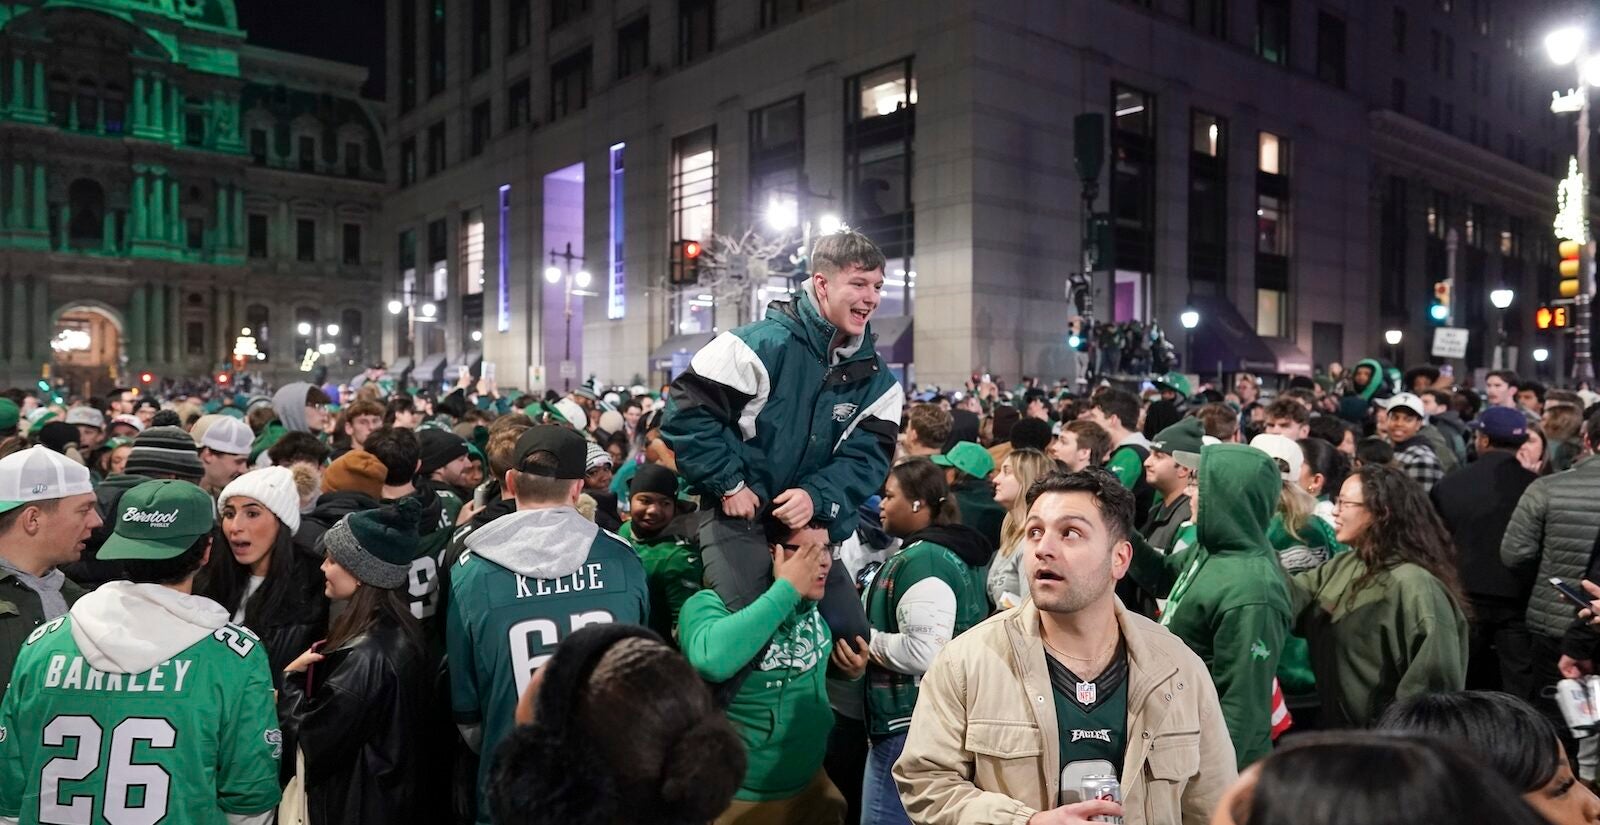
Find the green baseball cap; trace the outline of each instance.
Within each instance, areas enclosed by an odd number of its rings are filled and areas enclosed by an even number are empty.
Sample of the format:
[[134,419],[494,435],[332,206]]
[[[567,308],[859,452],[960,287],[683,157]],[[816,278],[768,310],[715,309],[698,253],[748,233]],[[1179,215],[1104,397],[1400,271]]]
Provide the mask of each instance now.
[[945,454],[932,456],[931,461],[938,466],[954,468],[976,478],[985,479],[995,470],[994,458],[979,444],[969,441],[961,441],[952,446]]
[[0,433],[10,435],[16,432],[20,419],[20,409],[16,403],[6,398],[0,398]]
[[201,488],[190,482],[168,479],[147,481],[128,490],[117,504],[117,520],[112,534],[101,547],[97,557],[104,559],[166,560],[182,555],[201,537],[212,531],[215,521],[214,501]]

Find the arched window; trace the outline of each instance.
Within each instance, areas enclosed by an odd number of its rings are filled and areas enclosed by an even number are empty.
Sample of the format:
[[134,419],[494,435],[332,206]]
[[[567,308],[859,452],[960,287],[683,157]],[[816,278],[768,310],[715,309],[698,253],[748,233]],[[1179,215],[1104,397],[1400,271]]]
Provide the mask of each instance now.
[[103,246],[106,240],[103,235],[105,208],[105,193],[103,187],[96,181],[87,178],[75,180],[70,184],[68,194],[71,217],[67,233],[70,247],[97,249]]
[[347,309],[342,312],[340,321],[341,345],[348,353],[354,354],[361,351],[363,340],[363,315],[361,311],[352,309]]

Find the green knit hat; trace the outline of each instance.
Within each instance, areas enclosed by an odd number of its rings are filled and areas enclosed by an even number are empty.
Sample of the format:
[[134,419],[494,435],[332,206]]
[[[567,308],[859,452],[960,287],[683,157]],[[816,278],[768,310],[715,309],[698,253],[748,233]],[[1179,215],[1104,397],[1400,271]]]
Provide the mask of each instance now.
[[7,398],[0,398],[0,434],[12,434],[16,431],[20,418],[20,409],[16,403]]
[[422,509],[416,498],[407,497],[380,508],[353,513],[345,517],[326,533],[323,540],[327,554],[359,580],[368,585],[384,589],[396,589],[407,584],[410,565],[418,546],[418,530]]

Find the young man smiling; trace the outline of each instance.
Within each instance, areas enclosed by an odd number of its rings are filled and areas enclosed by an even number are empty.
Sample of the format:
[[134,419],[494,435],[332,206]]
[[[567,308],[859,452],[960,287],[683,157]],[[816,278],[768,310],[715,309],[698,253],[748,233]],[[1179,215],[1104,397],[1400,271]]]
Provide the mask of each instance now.
[[[839,543],[855,531],[858,507],[882,485],[895,451],[904,393],[875,348],[868,322],[880,303],[885,257],[878,247],[860,233],[846,231],[821,237],[811,251],[812,275],[794,301],[770,303],[765,319],[722,334],[695,354],[688,369],[672,383],[661,435],[676,452],[678,472],[721,513],[700,534],[707,583],[731,612],[740,610],[765,592],[771,580],[770,566],[757,516],[766,512],[793,529],[815,521],[826,526],[830,542]],[[836,566],[822,610],[835,632],[848,638],[868,634],[863,612],[842,565]]]

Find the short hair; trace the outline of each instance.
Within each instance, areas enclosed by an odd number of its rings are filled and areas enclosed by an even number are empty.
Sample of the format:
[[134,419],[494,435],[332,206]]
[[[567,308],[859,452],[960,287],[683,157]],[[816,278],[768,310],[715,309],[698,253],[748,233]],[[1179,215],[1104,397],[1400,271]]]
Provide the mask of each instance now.
[[1542,403],[1546,400],[1548,390],[1544,384],[1534,380],[1528,380],[1518,385],[1519,392],[1526,391],[1533,392],[1539,401]]
[[153,416],[150,423],[149,427],[172,426],[182,426],[182,420],[176,411],[163,409],[156,412]]
[[1072,473],[1052,472],[1034,482],[1027,492],[1026,500],[1030,510],[1044,494],[1086,492],[1094,497],[1113,541],[1126,541],[1133,535],[1135,503],[1133,493],[1120,482],[1115,475],[1101,467],[1091,467]]
[[1336,448],[1342,445],[1345,437],[1351,430],[1343,421],[1336,416],[1328,415],[1320,415],[1310,419],[1308,436],[1327,442]]
[[1137,429],[1140,406],[1139,399],[1133,393],[1115,388],[1107,388],[1093,399],[1091,406],[1100,410],[1104,415],[1117,419],[1123,428],[1130,430]]
[[1356,447],[1356,458],[1363,465],[1373,464],[1378,465],[1389,465],[1393,463],[1395,455],[1393,447],[1390,443],[1377,436],[1370,436],[1358,440]]
[[502,479],[508,471],[515,469],[517,461],[517,444],[524,432],[533,426],[524,416],[515,416],[525,420],[521,422],[514,422],[498,429],[492,428],[485,450],[491,472],[495,479]]
[[383,405],[375,401],[363,399],[350,404],[343,411],[343,419],[341,429],[356,418],[363,416],[373,416],[383,419],[387,411]]
[[1409,392],[1419,378],[1426,379],[1430,385],[1438,381],[1441,375],[1439,368],[1432,365],[1422,365],[1408,369],[1404,374],[1403,379],[1404,389]]
[[796,532],[807,529],[827,529],[828,525],[823,522],[813,520],[801,528],[792,528],[775,517],[769,515],[761,520],[766,544],[771,545],[781,544]]
[[1416,695],[1391,705],[1377,721],[1377,730],[1442,736],[1468,748],[1486,765],[1508,780],[1518,793],[1530,793],[1544,787],[1556,774],[1562,761],[1557,730],[1547,717],[1520,698],[1496,691],[1459,691]]
[[285,433],[267,452],[269,460],[274,466],[284,466],[303,461],[320,466],[325,463],[329,456],[329,448],[312,433],[296,431]]
[[0,514],[0,537],[8,533],[24,511],[30,507],[35,507],[46,513],[54,513],[64,499],[49,499],[29,502]]
[[1488,373],[1485,378],[1486,383],[1489,378],[1498,378],[1510,386],[1519,389],[1522,387],[1522,380],[1515,371],[1509,370],[1496,370]]
[[1453,395],[1452,405],[1460,417],[1465,421],[1474,419],[1482,408],[1483,400],[1476,392],[1458,392]]
[[1316,403],[1316,396],[1314,390],[1306,388],[1292,388],[1284,391],[1279,398],[1291,399],[1299,402],[1308,409]]
[[368,436],[364,449],[378,459],[388,470],[384,482],[388,486],[401,486],[413,481],[416,475],[421,451],[420,442],[415,433],[409,429],[386,426]]
[[530,453],[514,468],[513,485],[515,496],[519,501],[534,503],[552,503],[565,501],[571,490],[575,479],[560,479],[522,471],[520,468],[531,467],[553,470],[559,466],[559,461],[555,454],[548,451],[541,450]]
[[497,418],[488,425],[487,431],[491,438],[499,432],[508,429],[513,429],[523,430],[534,425],[533,420],[524,413],[518,412],[516,413],[508,413]]
[[313,385],[308,388],[304,402],[304,406],[319,406],[331,404],[333,400],[321,387]]
[[1434,403],[1449,410],[1453,406],[1454,396],[1449,391],[1436,389],[1430,389],[1421,394],[1422,397],[1432,399]]
[[268,424],[277,419],[277,414],[270,405],[260,405],[249,410],[246,414],[246,422],[253,432],[259,435]]
[[1211,403],[1202,406],[1195,412],[1195,416],[1200,419],[1205,434],[1224,442],[1230,442],[1239,431],[1239,418],[1234,409],[1223,403]]
[[1276,419],[1287,419],[1296,424],[1304,425],[1309,423],[1311,417],[1310,412],[1303,404],[1292,398],[1281,397],[1276,399],[1266,407],[1265,414],[1269,421]]
[[1075,436],[1076,446],[1080,449],[1089,449],[1090,466],[1097,466],[1104,462],[1112,447],[1109,434],[1095,422],[1086,420],[1073,420],[1064,427],[1064,432],[1070,432]]
[[925,403],[913,406],[908,412],[906,418],[907,430],[915,434],[922,445],[934,448],[942,448],[948,440],[953,427],[953,417],[951,413],[936,404]]
[[181,583],[197,573],[201,569],[206,549],[216,532],[212,531],[200,536],[180,555],[166,559],[124,559],[118,563],[125,578],[130,582],[163,585],[171,585]]
[[628,398],[621,403],[618,407],[618,411],[625,414],[629,409],[638,409],[642,411],[642,406],[636,398]]
[[1009,443],[1016,449],[1033,449],[1043,452],[1047,449],[1052,438],[1052,429],[1050,423],[1040,419],[1029,417],[1019,421],[1013,426],[1010,436]]
[[867,271],[883,270],[886,265],[886,257],[879,247],[864,235],[850,229],[819,237],[813,246],[811,257],[812,271],[830,277],[851,268]]
[[388,403],[384,415],[385,426],[392,425],[398,412],[404,412],[408,414],[414,414],[417,410],[415,399],[408,395],[398,395],[391,398]]

